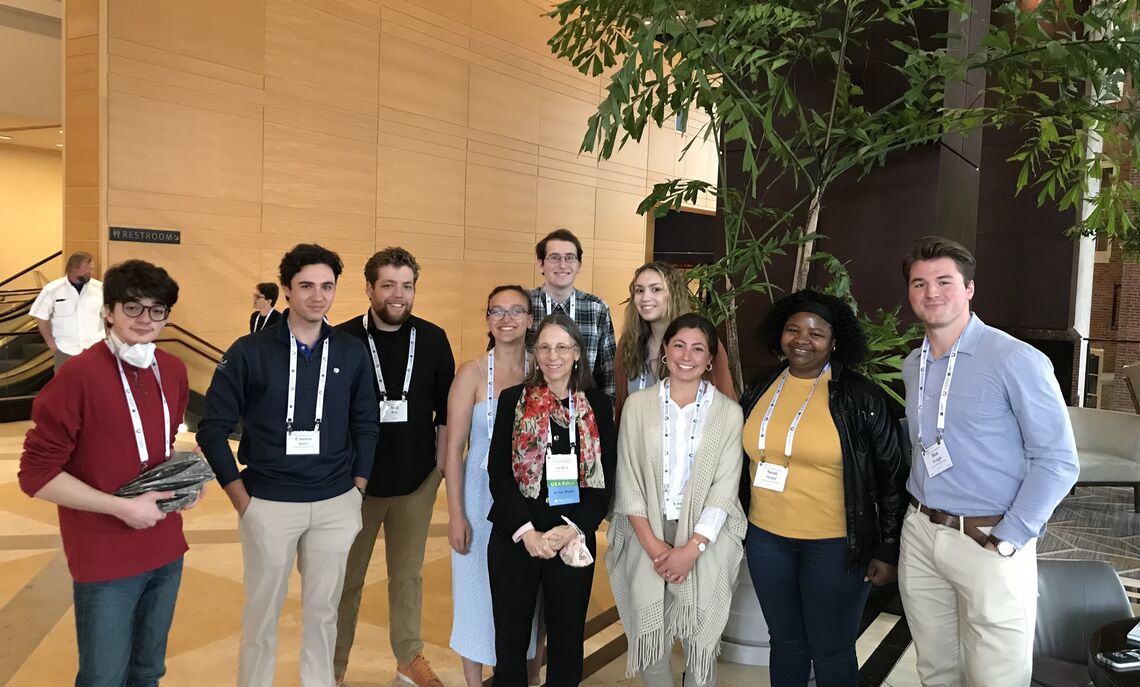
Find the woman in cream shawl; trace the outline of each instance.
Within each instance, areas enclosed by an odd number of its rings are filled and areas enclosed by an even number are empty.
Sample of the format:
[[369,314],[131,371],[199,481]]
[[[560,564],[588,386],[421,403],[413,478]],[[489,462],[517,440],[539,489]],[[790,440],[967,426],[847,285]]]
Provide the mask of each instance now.
[[701,377],[712,366],[718,347],[715,329],[704,317],[690,313],[674,319],[663,336],[664,380],[628,397],[620,424],[615,502],[606,561],[614,596],[629,642],[627,673],[638,673],[646,687],[671,687],[670,656],[674,640],[681,640],[686,656],[686,685],[715,685],[716,659],[743,553],[744,515],[738,499],[740,440],[743,416],[738,405]]

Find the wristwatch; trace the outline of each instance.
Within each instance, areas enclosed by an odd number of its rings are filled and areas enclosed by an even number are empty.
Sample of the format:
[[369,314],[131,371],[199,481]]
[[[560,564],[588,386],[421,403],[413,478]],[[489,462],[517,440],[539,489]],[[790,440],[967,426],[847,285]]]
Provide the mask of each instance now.
[[707,548],[707,544],[698,540],[694,539],[698,552],[703,554]]
[[995,546],[998,553],[1002,556],[1007,558],[1013,556],[1016,550],[1012,543],[999,539],[992,535],[989,535],[987,539],[987,543],[991,543]]

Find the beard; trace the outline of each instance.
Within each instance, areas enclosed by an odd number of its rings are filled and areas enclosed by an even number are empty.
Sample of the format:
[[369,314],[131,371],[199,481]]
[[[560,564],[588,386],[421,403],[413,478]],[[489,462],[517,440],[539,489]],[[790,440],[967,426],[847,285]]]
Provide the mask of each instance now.
[[387,325],[396,326],[403,324],[407,320],[411,313],[411,307],[405,307],[400,316],[394,316],[390,313],[386,303],[379,309],[374,311],[379,319]]
[[76,278],[76,283],[84,284],[88,283],[91,279],[91,275],[81,275]]

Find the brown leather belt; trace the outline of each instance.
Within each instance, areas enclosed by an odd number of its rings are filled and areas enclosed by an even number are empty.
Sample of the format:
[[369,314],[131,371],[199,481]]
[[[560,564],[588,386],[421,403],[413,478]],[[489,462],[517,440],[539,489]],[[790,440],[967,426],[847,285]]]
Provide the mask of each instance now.
[[998,524],[1002,519],[1002,515],[962,517],[925,506],[912,496],[909,501],[919,512],[926,514],[931,522],[940,525],[959,530],[984,547],[988,540],[988,535],[977,528],[984,527],[992,527]]

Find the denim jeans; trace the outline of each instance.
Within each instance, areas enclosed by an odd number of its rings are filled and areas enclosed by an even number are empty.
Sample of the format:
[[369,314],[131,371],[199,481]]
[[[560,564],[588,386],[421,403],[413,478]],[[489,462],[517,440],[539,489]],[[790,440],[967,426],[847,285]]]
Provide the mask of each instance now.
[[165,658],[168,632],[172,621],[184,561],[181,557],[165,566],[130,577],[101,582],[73,583],[74,602],[79,658],[79,668],[75,683],[76,687],[155,687],[165,672]]
[[817,687],[850,687],[857,684],[858,665],[855,648],[862,613],[870,585],[863,581],[864,571],[848,572],[846,538],[811,540],[784,538],[749,524],[745,542],[749,570],[770,634],[770,678],[772,687],[805,687],[814,668]]

